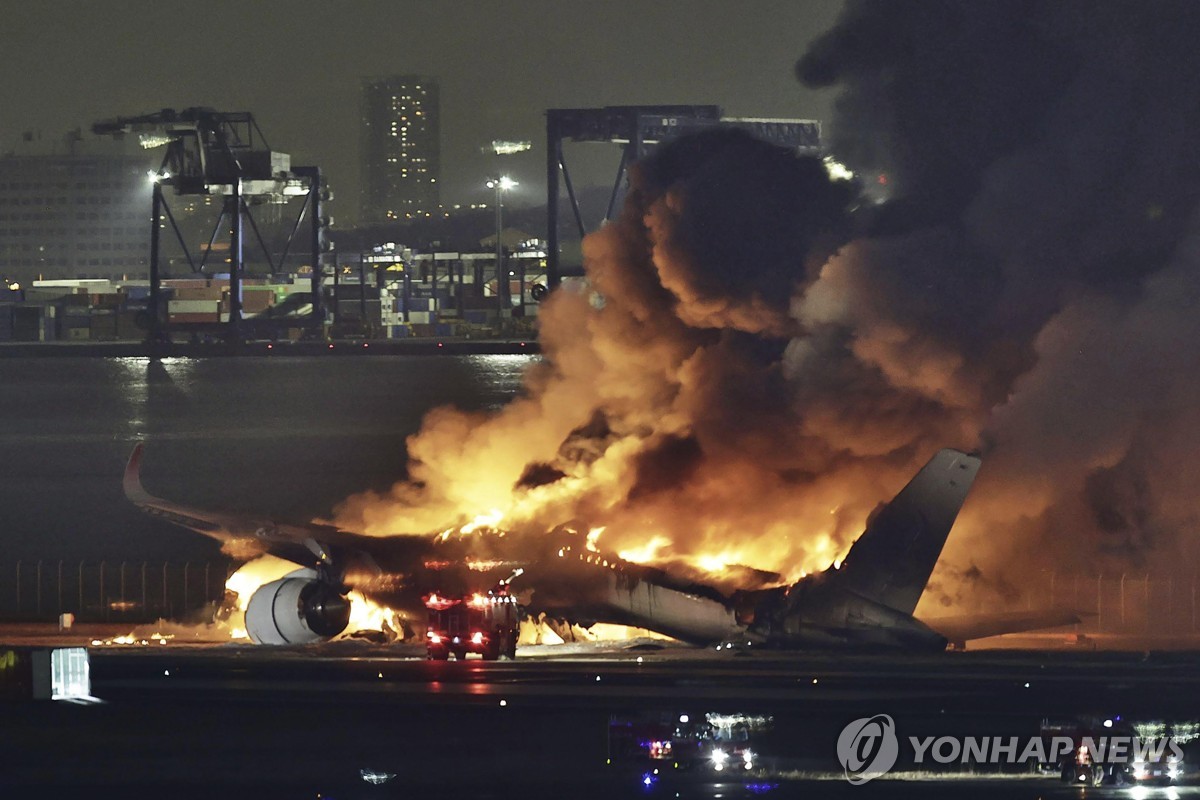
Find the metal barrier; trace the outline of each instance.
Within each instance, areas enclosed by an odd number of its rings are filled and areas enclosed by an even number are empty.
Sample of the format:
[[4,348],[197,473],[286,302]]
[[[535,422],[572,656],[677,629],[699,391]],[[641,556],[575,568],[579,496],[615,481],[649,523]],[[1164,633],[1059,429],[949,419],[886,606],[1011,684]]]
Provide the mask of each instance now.
[[69,611],[80,621],[114,621],[149,622],[162,618],[179,618],[223,599],[225,583],[236,566],[227,561],[181,562],[109,562],[21,560],[0,569],[0,575],[12,576],[12,589],[0,593],[0,617],[12,620],[52,620]]
[[1123,573],[1115,575],[1085,575],[1048,572],[1041,592],[1030,593],[1027,601],[1030,607],[1064,607],[1076,610],[1083,616],[1079,631],[1112,634],[1141,635],[1194,635],[1200,630],[1200,608],[1197,604],[1197,580],[1195,576],[1182,581],[1172,576],[1157,577],[1149,573]]

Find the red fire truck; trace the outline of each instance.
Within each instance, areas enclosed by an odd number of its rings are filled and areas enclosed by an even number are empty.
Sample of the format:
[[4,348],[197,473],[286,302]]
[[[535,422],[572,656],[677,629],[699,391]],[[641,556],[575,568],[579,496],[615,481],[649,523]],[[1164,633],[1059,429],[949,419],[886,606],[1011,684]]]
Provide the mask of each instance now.
[[429,613],[426,637],[428,658],[434,660],[447,660],[452,653],[460,661],[469,653],[479,653],[484,660],[497,660],[501,655],[514,658],[519,629],[519,611],[515,598],[508,594],[506,585],[485,593],[474,593],[459,597],[450,597],[433,592],[424,598]]

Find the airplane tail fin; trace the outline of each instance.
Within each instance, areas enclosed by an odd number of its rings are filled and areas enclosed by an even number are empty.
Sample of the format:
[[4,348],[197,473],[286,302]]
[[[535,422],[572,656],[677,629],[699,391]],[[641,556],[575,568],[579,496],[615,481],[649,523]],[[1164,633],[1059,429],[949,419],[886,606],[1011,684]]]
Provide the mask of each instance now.
[[979,469],[980,458],[954,450],[944,448],[934,456],[891,502],[873,514],[863,534],[857,539],[836,576],[842,586],[866,598],[907,614],[912,614],[940,555],[944,544]]

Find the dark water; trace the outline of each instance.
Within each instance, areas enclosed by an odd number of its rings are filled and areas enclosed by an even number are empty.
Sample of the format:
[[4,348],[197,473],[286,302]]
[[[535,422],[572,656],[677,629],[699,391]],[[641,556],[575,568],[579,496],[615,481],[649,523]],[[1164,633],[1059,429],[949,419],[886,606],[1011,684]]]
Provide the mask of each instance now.
[[521,372],[533,359],[527,356],[401,356],[361,358],[75,359],[3,359],[0,368],[0,560],[73,558],[142,559],[203,558],[215,555],[215,548],[200,538],[140,514],[124,500],[120,484],[124,463],[136,440],[148,442],[142,477],[149,491],[184,503],[303,519],[328,513],[336,502],[356,491],[387,487],[405,472],[405,437],[416,431],[426,410],[449,402],[470,409],[501,407],[519,390]]

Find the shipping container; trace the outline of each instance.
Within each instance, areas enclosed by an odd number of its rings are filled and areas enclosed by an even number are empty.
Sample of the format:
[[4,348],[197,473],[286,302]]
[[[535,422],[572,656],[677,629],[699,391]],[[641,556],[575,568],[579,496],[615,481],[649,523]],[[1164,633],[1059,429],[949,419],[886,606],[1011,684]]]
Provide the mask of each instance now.
[[23,290],[26,302],[30,304],[37,304],[51,302],[61,299],[81,305],[86,307],[89,297],[85,294],[76,297],[73,290],[63,287],[52,287],[40,288],[34,287]]
[[219,288],[208,287],[202,288],[188,288],[177,288],[174,293],[174,300],[179,301],[220,301],[222,297],[223,291]]
[[89,296],[90,305],[94,308],[104,308],[111,309],[119,307],[124,297],[115,291],[108,293],[94,293]]
[[29,306],[14,306],[12,314],[13,339],[17,341],[31,342],[44,341],[46,337],[44,327],[47,316],[45,312],[46,306],[36,305]]
[[117,318],[117,333],[119,338],[126,339],[139,339],[146,333],[138,324],[139,311],[122,311]]
[[260,313],[268,309],[275,304],[275,296],[273,292],[259,291],[253,292],[246,292],[243,296],[242,304],[243,310],[247,313]]
[[216,314],[219,310],[220,304],[214,300],[172,300],[168,301],[168,312],[171,314],[185,314],[208,313]]
[[467,322],[475,324],[488,324],[495,320],[496,312],[494,309],[468,309],[463,311],[463,319]]
[[168,317],[168,322],[172,324],[207,323],[216,323],[220,322],[219,314],[215,311],[211,313],[171,313]]
[[205,289],[209,287],[209,281],[205,279],[163,279],[160,284],[163,288],[180,289]]
[[400,301],[400,311],[406,308],[410,311],[434,311],[437,307],[437,302],[427,297],[409,297],[408,302]]

